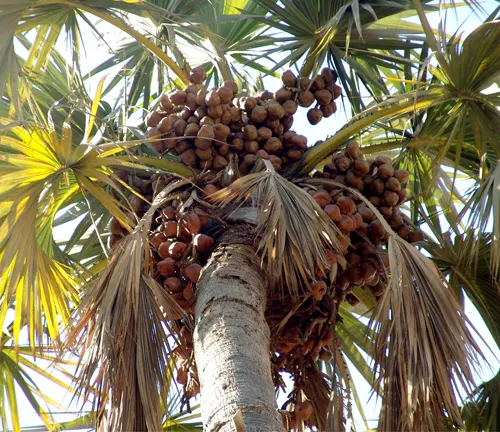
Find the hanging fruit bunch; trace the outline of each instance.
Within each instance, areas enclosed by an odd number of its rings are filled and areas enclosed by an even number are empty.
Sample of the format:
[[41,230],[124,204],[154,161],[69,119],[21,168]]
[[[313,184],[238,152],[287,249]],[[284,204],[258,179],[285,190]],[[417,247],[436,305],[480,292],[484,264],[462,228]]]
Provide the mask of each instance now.
[[[175,350],[180,362],[176,379],[183,386],[186,402],[200,391],[194,358],[192,335],[196,285],[216,242],[216,237],[228,226],[217,207],[210,203],[210,195],[255,169],[258,158],[269,160],[276,172],[301,159],[307,148],[307,138],[291,130],[298,107],[308,108],[307,117],[312,126],[336,112],[340,89],[335,71],[325,68],[315,79],[298,78],[289,70],[282,75],[283,86],[274,94],[264,90],[255,96],[237,97],[238,88],[234,81],[225,81],[221,87],[209,90],[202,86],[206,76],[202,68],[195,68],[190,75],[190,84],[183,89],[160,96],[158,110],[148,115],[146,137],[156,139],[151,144],[157,152],[176,156],[195,173],[194,182],[167,199],[155,218],[149,237],[153,266],[152,275],[184,312],[173,317],[178,331],[179,347]],[[356,288],[363,289],[375,299],[382,294],[387,284],[388,259],[387,246],[388,236],[374,212],[374,206],[401,238],[411,241],[423,240],[420,232],[412,231],[409,219],[401,213],[400,206],[406,198],[405,185],[408,180],[408,172],[394,169],[390,158],[379,156],[373,160],[366,160],[357,144],[352,140],[343,151],[337,151],[321,172],[300,183],[338,228],[338,237],[347,264],[343,267],[338,264],[338,257],[333,250],[324,249],[325,266],[310,275],[306,295],[294,300],[269,295],[266,316],[272,335],[272,355],[276,387],[284,386],[281,376],[285,371],[293,377],[294,387],[283,407],[285,427],[292,429],[299,423],[322,427],[319,413],[307,384],[317,372],[316,360],[332,360],[338,345],[335,336],[335,325],[339,318],[339,305],[345,301],[354,306],[361,301],[353,294]],[[149,177],[117,172],[118,177],[147,201],[132,193],[128,198],[132,213],[129,217],[142,217],[153,197],[175,178],[157,175]],[[111,222],[110,246],[115,248],[126,232],[114,218]]]

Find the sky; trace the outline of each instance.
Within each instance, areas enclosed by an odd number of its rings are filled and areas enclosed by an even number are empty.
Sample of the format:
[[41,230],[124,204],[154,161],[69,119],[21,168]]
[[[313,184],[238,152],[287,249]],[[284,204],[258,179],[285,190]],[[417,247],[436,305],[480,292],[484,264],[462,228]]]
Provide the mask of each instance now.
[[[484,340],[479,340],[479,344],[486,356],[490,366],[483,364],[481,370],[477,375],[478,382],[489,379],[494,376],[500,366],[500,353],[480,316],[470,302],[466,302],[466,314]],[[343,105],[335,115],[328,119],[324,119],[319,125],[312,127],[306,119],[306,110],[300,110],[294,121],[294,129],[306,134],[310,144],[334,134],[348,119],[349,106]],[[380,406],[371,395],[369,386],[354,368],[350,368],[353,379],[357,386],[362,404],[370,427],[375,427]],[[92,35],[88,32],[84,37],[87,47],[83,60],[83,68],[89,70],[107,58],[108,48],[92,39]],[[480,24],[481,20],[476,16],[471,14],[463,8],[459,8],[456,16],[449,14],[447,25],[451,33],[459,24],[466,35]],[[22,427],[40,425],[40,420],[26,401],[21,399],[20,406]],[[66,403],[70,401],[70,396],[56,388],[49,390],[53,399]],[[264,80],[265,85],[268,90],[275,91],[281,86],[280,80],[269,77]],[[110,46],[115,46],[122,36],[118,34],[108,33],[106,37]],[[492,0],[482,2],[483,7],[490,13],[500,3]],[[431,25],[436,26],[439,22],[440,17],[438,12],[427,15]],[[62,413],[55,417],[60,421],[66,421],[74,418],[74,413],[66,414]],[[90,96],[94,94],[99,77],[88,83]],[[355,422],[358,430],[364,430],[365,428],[361,421],[361,417],[355,413]],[[39,380],[40,386],[45,391],[52,384]],[[42,367],[49,367],[45,362],[39,362]],[[65,236],[64,229],[56,235]],[[488,347],[493,347],[492,352]]]

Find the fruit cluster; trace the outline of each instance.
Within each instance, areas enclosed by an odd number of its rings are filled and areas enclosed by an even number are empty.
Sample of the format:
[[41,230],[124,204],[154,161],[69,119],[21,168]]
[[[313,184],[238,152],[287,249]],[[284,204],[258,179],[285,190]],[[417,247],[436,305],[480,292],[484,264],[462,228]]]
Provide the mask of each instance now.
[[268,91],[263,91],[254,96],[237,97],[238,87],[234,81],[225,81],[221,87],[208,90],[202,85],[206,77],[202,68],[195,68],[190,75],[191,84],[182,89],[161,96],[159,102],[159,110],[150,113],[146,119],[147,126],[146,137],[155,140],[150,144],[160,153],[166,152],[179,156],[183,163],[193,168],[217,171],[224,169],[232,159],[237,159],[240,171],[243,175],[251,171],[258,158],[270,160],[276,171],[300,159],[307,148],[307,138],[292,131],[293,117],[299,106],[309,107],[317,100],[317,106],[308,110],[308,117],[311,124],[317,124],[323,116],[328,117],[336,111],[334,99],[340,97],[340,87],[335,84],[336,74],[334,70],[326,69],[312,81],[306,78],[297,79],[291,71],[285,72],[282,77],[284,86],[274,94]]

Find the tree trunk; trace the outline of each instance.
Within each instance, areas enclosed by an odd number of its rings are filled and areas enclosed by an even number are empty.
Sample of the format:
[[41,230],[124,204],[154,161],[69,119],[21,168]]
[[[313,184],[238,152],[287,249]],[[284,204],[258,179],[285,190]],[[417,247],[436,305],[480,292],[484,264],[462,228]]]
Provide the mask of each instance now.
[[[264,317],[267,286],[252,245],[253,237],[242,227],[227,232],[205,268],[198,285],[195,313],[194,349],[201,389],[201,412],[205,431],[216,432],[240,431],[257,432],[283,431],[281,417],[277,411],[271,371],[270,352],[270,331]],[[239,427],[243,423],[245,427]]]

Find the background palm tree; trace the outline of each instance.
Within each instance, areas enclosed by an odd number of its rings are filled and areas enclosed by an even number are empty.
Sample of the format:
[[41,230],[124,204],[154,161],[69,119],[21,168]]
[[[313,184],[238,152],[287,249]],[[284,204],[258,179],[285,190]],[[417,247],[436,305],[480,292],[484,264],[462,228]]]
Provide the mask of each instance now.
[[[428,1],[398,2],[273,0],[192,2],[187,1],[23,1],[1,2],[0,80],[1,98],[0,269],[2,276],[0,318],[3,330],[0,357],[0,406],[3,425],[19,431],[20,423],[16,401],[21,390],[48,429],[59,427],[47,408],[59,406],[30,379],[39,373],[63,388],[71,388],[71,379],[59,380],[37,367],[32,357],[46,358],[66,376],[71,362],[56,354],[61,347],[70,318],[95,281],[109,267],[108,226],[112,216],[127,228],[137,224],[130,212],[132,187],[121,184],[117,168],[144,174],[153,170],[190,177],[192,173],[173,156],[159,157],[153,146],[144,143],[144,114],[157,108],[161,92],[181,87],[188,82],[188,69],[202,65],[213,85],[233,77],[242,91],[249,93],[263,88],[262,74],[275,77],[282,68],[293,67],[304,76],[315,76],[325,64],[335,68],[352,117],[337,133],[311,148],[300,161],[282,173],[292,179],[323,167],[337,148],[344,148],[350,138],[357,137],[365,155],[390,155],[396,167],[410,171],[408,213],[414,226],[425,227],[426,239],[419,245],[441,270],[443,279],[463,305],[467,296],[478,310],[497,344],[499,335],[500,203],[499,89],[485,90],[498,83],[500,60],[498,7],[487,16],[475,0],[461,6],[482,16],[484,23],[464,39],[459,33],[447,34],[445,27],[431,28],[425,13],[459,6],[447,1],[438,6]],[[386,318],[373,314],[375,300],[356,291],[362,303],[353,308],[345,306],[341,313],[343,320],[336,328],[343,355],[383,397],[385,413],[391,407],[388,382],[374,381],[377,371],[362,354],[375,359],[386,375],[402,366],[390,346],[388,357],[376,350],[379,342],[395,337]],[[477,388],[462,411],[468,428],[494,430],[498,421],[497,377]],[[84,41],[82,26],[88,26],[106,45],[103,22],[130,36],[118,47],[110,46],[110,57],[87,73],[80,64]],[[323,363],[324,372],[342,380],[361,409],[355,385],[337,361]],[[165,346],[171,342],[166,338],[153,347],[162,376],[170,376]],[[159,404],[163,428],[192,421]],[[171,377],[164,382],[165,400],[174,408],[180,407]],[[77,219],[64,240],[54,240],[54,229]],[[56,42],[67,36],[72,56],[62,55]],[[91,424],[96,418],[91,414],[65,428]],[[88,95],[88,83],[106,74],[97,86],[96,94]],[[359,317],[363,315],[376,318],[370,330]],[[471,188],[465,193],[458,191],[463,178]],[[95,387],[81,390],[92,401]],[[395,307],[389,298],[377,310]],[[418,15],[418,24],[404,20]],[[198,419],[190,427],[201,429]],[[388,426],[382,414],[382,430]],[[85,334],[85,320],[79,329]]]

